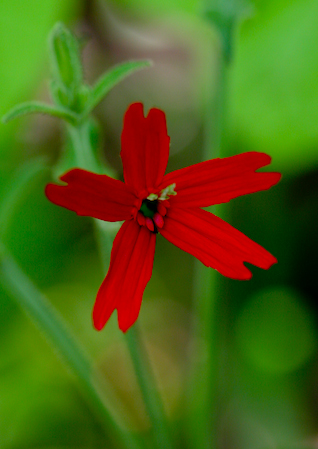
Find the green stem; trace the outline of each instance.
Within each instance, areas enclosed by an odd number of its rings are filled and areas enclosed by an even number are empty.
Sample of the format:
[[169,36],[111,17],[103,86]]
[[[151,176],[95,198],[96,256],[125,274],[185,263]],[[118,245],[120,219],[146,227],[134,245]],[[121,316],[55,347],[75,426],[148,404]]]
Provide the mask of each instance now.
[[62,319],[49,303],[46,298],[37,288],[23,271],[8,251],[1,243],[0,277],[0,281],[3,286],[9,295],[13,297],[29,315],[34,322],[58,351],[62,359],[76,376],[81,386],[83,393],[101,421],[106,433],[113,437],[114,441],[119,441],[124,448],[129,449],[138,449],[140,446],[136,438],[132,435],[122,430],[108,410],[104,402],[101,397],[101,393],[96,384],[96,376],[92,368],[92,364],[70,333]]
[[[216,271],[198,262],[195,265],[194,301],[194,321],[193,326],[194,344],[191,361],[192,373],[190,377],[190,383],[188,399],[189,403],[188,428],[190,448],[208,449],[216,447],[217,391],[218,352],[217,329],[218,325],[217,318],[218,301],[220,300],[220,288],[219,275]],[[220,63],[218,96],[214,99],[210,98],[207,104],[205,129],[204,160],[221,157],[221,150],[224,146],[225,116],[225,106],[227,87],[227,62],[223,52]],[[220,207],[213,207],[213,211],[220,215]]]
[[206,160],[213,158],[222,157],[221,153],[224,146],[224,142],[226,125],[226,100],[228,80],[228,63],[223,53],[220,54],[218,77],[218,87],[215,99],[210,97],[212,93],[208,92],[208,99],[206,106],[204,133],[203,159]]
[[110,263],[110,258],[113,241],[118,230],[117,223],[111,223],[105,222],[94,218],[94,226],[95,238],[96,240],[100,258],[101,259],[103,268],[106,274]]
[[[152,424],[156,445],[158,449],[168,449],[172,448],[167,422],[163,406],[146,352],[139,335],[135,324],[133,328],[128,331],[126,335],[126,340],[135,371],[136,375],[146,408],[148,414]],[[86,169],[92,169],[86,164],[90,163],[89,154],[93,155],[93,150],[88,134],[89,129],[84,122],[80,128],[71,128],[71,135],[75,153],[77,160],[77,164]],[[96,238],[100,253],[103,265],[106,270],[109,265],[111,247],[114,236],[114,232],[106,228],[102,222],[94,219]],[[98,167],[95,171],[102,173],[101,167]],[[82,156],[81,151],[86,157]]]
[[134,367],[137,379],[144,401],[149,416],[153,426],[153,432],[157,449],[172,449],[171,435],[166,418],[163,404],[157,388],[152,369],[150,365],[147,353],[140,334],[137,322],[125,335],[127,343]]
[[97,173],[101,173],[101,168],[99,164],[96,159],[91,143],[90,130],[91,132],[91,125],[90,120],[86,120],[75,126],[69,124],[67,127],[68,132],[70,136],[75,154],[76,162],[77,167]]

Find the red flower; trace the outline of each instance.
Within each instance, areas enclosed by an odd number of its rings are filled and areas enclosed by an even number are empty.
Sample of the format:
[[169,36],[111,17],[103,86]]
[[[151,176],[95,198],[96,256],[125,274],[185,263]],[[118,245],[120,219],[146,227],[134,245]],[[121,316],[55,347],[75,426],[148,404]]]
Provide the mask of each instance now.
[[271,158],[264,153],[250,152],[227,158],[210,160],[164,175],[169,155],[169,142],[164,111],[153,108],[145,118],[142,103],[131,104],[126,113],[121,140],[122,148],[121,153],[125,182],[79,169],[71,170],[59,178],[68,185],[49,184],[46,188],[47,198],[54,203],[74,211],[79,215],[91,216],[106,221],[124,221],[114,241],[109,270],[98,292],[93,312],[93,320],[96,329],[101,330],[114,310],[117,309],[119,328],[125,333],[138,317],[143,293],[152,273],[156,236],[157,232],[183,250],[193,255],[206,265],[233,279],[248,280],[253,275],[243,262],[248,262],[266,270],[277,261],[269,252],[224,221],[201,208],[230,201],[232,198],[270,188],[280,180],[280,173],[255,172],[258,168],[270,164]]

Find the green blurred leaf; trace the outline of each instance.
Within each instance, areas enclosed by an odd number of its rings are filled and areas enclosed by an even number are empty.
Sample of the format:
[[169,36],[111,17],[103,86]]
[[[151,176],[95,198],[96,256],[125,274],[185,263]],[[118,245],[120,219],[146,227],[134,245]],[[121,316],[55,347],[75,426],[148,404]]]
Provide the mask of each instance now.
[[162,15],[176,11],[180,12],[181,11],[192,14],[194,13],[198,14],[200,6],[201,0],[151,0],[153,1],[145,0],[111,0],[111,3],[115,4],[118,8],[118,6],[126,10],[124,12],[135,13],[139,16],[148,16],[146,15],[158,16],[158,14]]
[[74,100],[74,95],[81,85],[83,77],[79,43],[75,36],[67,29],[63,23],[59,22],[53,27],[49,37],[50,49],[50,57],[53,73],[53,78],[57,80],[68,90],[69,90]]
[[63,108],[58,106],[54,106],[48,105],[44,103],[33,101],[35,102],[26,102],[16,106],[9,111],[2,119],[3,122],[6,123],[18,117],[32,113],[37,113],[46,114],[55,117],[63,119],[71,123],[76,123],[78,119],[77,115],[69,110]]
[[296,293],[291,290],[282,288],[262,291],[252,296],[239,317],[237,325],[237,338],[241,350],[253,365],[265,372],[278,373],[285,373],[299,368],[312,356],[316,348],[316,334],[313,319]]
[[150,67],[152,63],[149,61],[145,60],[143,61],[131,61],[123,63],[113,67],[103,75],[96,83],[92,88],[90,95],[85,107],[84,114],[89,114],[105,96],[113,87],[125,78],[136,71],[148,67]]
[[318,122],[317,118],[318,102],[318,45],[318,29],[317,25],[318,5],[317,0],[291,0],[293,1],[265,2],[261,6],[261,11],[243,25],[233,68],[231,92],[232,131],[241,146],[255,150],[267,152],[273,156],[273,162],[285,170],[298,171],[318,164]]
[[[77,14],[81,6],[81,2],[74,0],[45,0],[35,0],[28,2],[21,0],[0,1],[0,43],[0,59],[1,63],[0,70],[1,99],[0,104],[0,117],[14,105],[32,96],[32,89],[36,89],[46,63],[47,36],[56,20],[64,20]],[[17,125],[13,124],[6,127],[0,125],[0,142],[9,138]]]

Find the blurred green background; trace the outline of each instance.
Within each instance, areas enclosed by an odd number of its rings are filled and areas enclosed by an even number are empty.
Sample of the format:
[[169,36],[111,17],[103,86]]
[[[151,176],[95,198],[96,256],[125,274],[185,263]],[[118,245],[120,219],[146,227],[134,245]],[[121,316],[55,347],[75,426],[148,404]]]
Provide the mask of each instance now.
[[[248,151],[264,151],[272,156],[274,169],[284,173],[281,183],[269,191],[235,199],[227,212],[228,221],[274,254],[279,262],[267,272],[252,267],[254,277],[248,282],[220,279],[218,355],[218,382],[217,393],[218,447],[227,449],[316,448],[318,439],[317,279],[318,223],[318,2],[314,0],[256,0],[247,7],[245,19],[237,30],[229,79],[226,116],[227,132],[223,156]],[[63,20],[86,44],[82,54],[86,78],[91,83],[112,64],[131,59],[150,58],[155,62],[152,68],[136,73],[116,86],[95,111],[103,132],[102,157],[120,173],[120,137],[123,115],[130,102],[143,101],[146,110],[155,105],[166,112],[171,145],[170,171],[202,160],[203,124],[207,96],[216,96],[220,45],[217,30],[202,19],[200,2],[193,0],[104,0],[83,2],[72,0],[12,0],[0,2],[0,116],[19,102],[34,99],[48,101],[49,68],[46,37],[56,21]],[[42,116],[31,116],[0,126],[0,196],[4,199],[20,169],[40,158],[42,166],[12,213],[10,225],[5,232],[5,241],[25,270],[67,320],[71,329],[103,373],[125,412],[125,427],[146,432],[149,427],[115,315],[100,334],[92,329],[91,312],[97,290],[104,276],[97,251],[90,221],[49,203],[44,196],[44,187],[51,177],[49,168],[60,154],[63,140],[60,123],[54,119]],[[82,398],[76,383],[36,327],[0,286],[0,447],[5,449],[36,448],[112,448],[96,418]],[[168,412],[177,432],[182,433],[184,393],[189,370],[190,332],[193,315],[193,259],[158,236],[153,276],[145,293],[140,319]],[[180,448],[187,448],[187,441],[180,438]]]

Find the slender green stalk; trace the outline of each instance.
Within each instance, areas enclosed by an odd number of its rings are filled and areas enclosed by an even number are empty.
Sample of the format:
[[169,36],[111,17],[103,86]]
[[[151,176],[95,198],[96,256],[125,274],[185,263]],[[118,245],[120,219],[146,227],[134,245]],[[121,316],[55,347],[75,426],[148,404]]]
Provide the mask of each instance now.
[[218,82],[218,86],[215,99],[211,98],[211,94],[208,95],[209,101],[207,101],[205,118],[204,135],[203,160],[207,160],[212,158],[223,157],[222,152],[225,143],[226,117],[228,78],[228,63],[223,53],[221,53],[219,61]]
[[[188,431],[190,447],[194,449],[205,449],[216,448],[216,420],[217,398],[218,342],[217,338],[218,332],[217,311],[220,294],[219,274],[215,270],[206,267],[198,261],[195,265],[194,303],[194,321],[193,325],[194,345],[192,349],[192,357],[191,361],[192,371],[190,378],[189,400]],[[212,99],[209,94],[206,111],[204,152],[203,156],[204,160],[220,157],[224,141],[225,119],[225,106],[227,87],[227,62],[224,54],[221,55],[219,74],[218,93],[216,99]],[[220,206],[212,208],[219,217]]]
[[157,449],[172,449],[171,435],[166,418],[162,401],[159,392],[157,388],[152,369],[150,365],[146,349],[143,343],[141,334],[138,328],[138,323],[136,323],[125,335],[127,343],[134,367],[138,383],[151,421],[153,426],[153,432]]
[[[135,323],[135,325],[126,333],[126,340],[135,371],[137,380],[142,394],[146,409],[152,424],[155,441],[158,449],[170,449],[172,446],[170,435],[164,409],[161,399],[147,355]],[[90,139],[87,135],[89,129],[84,122],[80,128],[73,127],[71,131],[71,135],[75,153],[79,165],[83,168],[92,170],[87,164],[92,162],[88,157],[80,154],[82,151],[84,155],[93,154],[93,150]],[[100,221],[94,219],[96,238],[104,268],[108,268],[112,241],[114,237],[114,233],[106,229]],[[102,172],[100,167],[93,171]]]
[[101,173],[101,166],[97,161],[91,144],[90,131],[91,124],[90,124],[89,120],[86,120],[75,126],[69,124],[67,127],[72,143],[75,154],[76,160],[76,166],[80,168],[85,169],[97,173]]
[[1,244],[0,277],[0,281],[3,286],[9,295],[13,297],[29,315],[34,322],[58,351],[62,359],[76,376],[79,382],[83,392],[88,401],[99,418],[107,434],[112,438],[120,443],[125,449],[139,449],[140,445],[134,436],[122,430],[108,410],[106,404],[103,402],[101,394],[96,384],[96,377],[90,361],[68,330],[66,325],[62,319],[49,303],[45,297],[37,288],[23,271],[8,251]]

